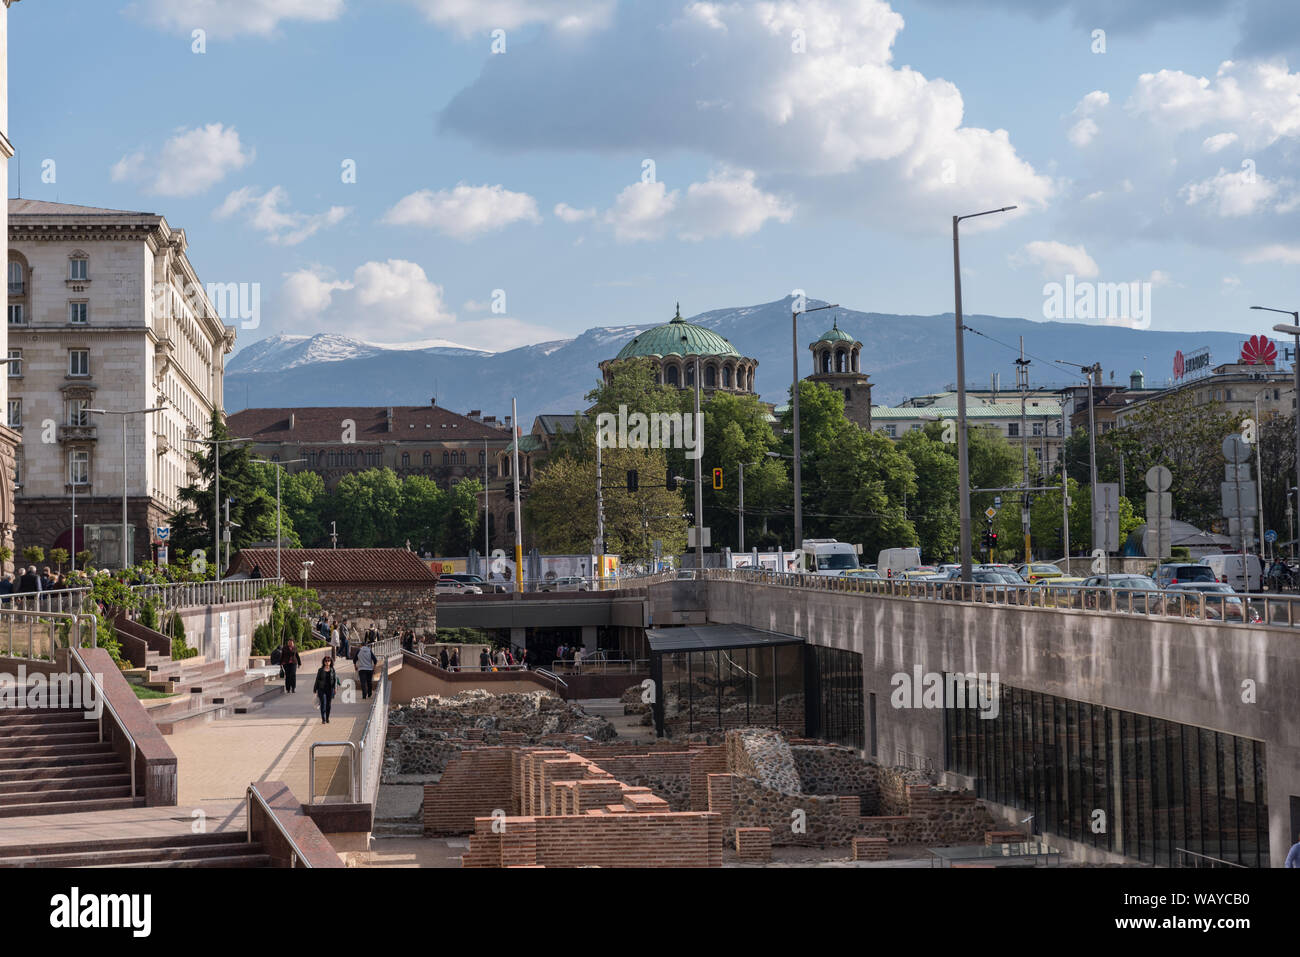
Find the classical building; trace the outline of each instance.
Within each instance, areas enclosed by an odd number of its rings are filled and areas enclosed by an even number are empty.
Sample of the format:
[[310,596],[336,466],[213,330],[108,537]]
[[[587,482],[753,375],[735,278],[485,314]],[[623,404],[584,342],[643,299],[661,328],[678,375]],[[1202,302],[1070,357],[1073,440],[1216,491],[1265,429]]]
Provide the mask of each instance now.
[[[225,356],[233,350],[236,329],[223,323],[188,260],[186,234],[156,214],[12,198],[8,203],[7,423],[26,437],[16,459],[16,547],[89,549],[100,567],[121,565],[122,492],[128,499],[127,538],[133,562],[150,558],[151,532],[181,505],[178,492],[194,478],[186,441],[207,437],[213,410],[221,410]],[[77,529],[71,528],[74,489]],[[95,414],[94,409],[134,414]]]
[[754,376],[758,361],[740,355],[727,339],[712,330],[683,320],[679,305],[676,314],[669,322],[640,333],[623,347],[614,359],[601,362],[600,368],[606,384],[612,381],[612,371],[620,362],[637,357],[649,358],[653,364],[656,382],[684,389],[695,387],[695,370],[698,362],[700,368],[702,391],[711,392],[719,390],[747,394],[754,392]]
[[[1179,382],[1165,389],[1150,390],[1115,411],[1114,424],[1122,427],[1134,412],[1145,408],[1151,403],[1182,394],[1191,394],[1198,405],[1213,402],[1221,403],[1225,412],[1251,417],[1256,415],[1256,398],[1261,418],[1274,414],[1291,415],[1296,404],[1293,372],[1276,368],[1276,364],[1235,362],[1216,365],[1208,375]],[[1098,426],[1099,434],[1105,429]]]
[[809,345],[813,358],[814,373],[807,377],[807,381],[824,384],[844,394],[845,417],[867,430],[871,430],[871,386],[868,376],[860,371],[860,357],[862,343],[838,328],[837,318],[831,329]]
[[483,480],[486,465],[489,480],[497,475],[497,453],[511,441],[510,417],[499,423],[494,416],[483,416],[477,409],[463,416],[432,403],[426,406],[261,408],[248,409],[229,415],[228,426],[232,435],[252,439],[251,449],[256,456],[286,463],[302,458],[304,462],[285,466],[291,471],[306,469],[320,473],[328,489],[333,489],[344,475],[375,468],[390,467],[400,478],[415,474],[433,479],[445,488],[464,478]]
[[[22,436],[5,421],[0,426],[0,546],[14,549],[16,524],[14,479],[16,467],[16,451]],[[0,183],[8,196],[8,160],[14,156],[14,149],[8,137],[7,55],[8,9],[16,0],[4,0],[0,11]],[[4,376],[0,376],[0,396],[8,405],[8,385]],[[15,565],[11,557],[3,562],[3,571],[11,572]],[[3,345],[7,350],[7,330],[0,330],[0,336],[6,336]],[[0,222],[0,232],[7,236],[4,224]],[[6,209],[0,215],[7,215]]]

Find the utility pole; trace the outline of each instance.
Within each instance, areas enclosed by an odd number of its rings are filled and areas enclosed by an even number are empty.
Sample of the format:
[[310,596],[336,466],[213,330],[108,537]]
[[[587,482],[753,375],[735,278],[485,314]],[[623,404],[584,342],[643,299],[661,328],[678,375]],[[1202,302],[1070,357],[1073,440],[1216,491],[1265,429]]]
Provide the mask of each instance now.
[[802,549],[803,532],[801,486],[801,451],[799,402],[800,380],[798,368],[800,350],[798,338],[797,323],[799,314],[834,308],[838,308],[838,304],[828,304],[822,306],[800,310],[792,308],[792,359],[793,363],[791,405],[792,420],[793,482],[794,506],[794,549],[798,550]]
[[744,486],[744,464],[742,461],[739,465],[738,506],[738,552],[742,553],[745,551],[744,542],[744,496],[743,492]]
[[517,399],[512,396],[512,413],[511,422],[514,433],[513,452],[513,478],[515,529],[515,564],[516,596],[522,596],[522,529],[519,480],[519,446],[520,430],[518,425],[517,408]]
[[1024,541],[1025,564],[1032,562],[1030,527],[1030,502],[1028,470],[1029,437],[1027,433],[1027,422],[1026,405],[1029,380],[1028,367],[1031,362],[1024,357],[1023,336],[1019,338],[1020,355],[1016,361],[1017,383],[1020,393],[1021,405],[1020,439],[1022,447],[1022,485],[1025,490],[1022,494],[1022,529]]
[[1060,455],[1061,469],[1061,478],[1063,505],[1063,540],[1066,569],[1066,576],[1070,574],[1069,562],[1070,554],[1069,512],[1068,473],[1066,450],[1066,440],[1069,435],[1069,427],[1065,401],[1063,401],[1061,410],[1062,418],[1062,423],[1061,427],[1062,439]]
[[491,580],[490,551],[490,516],[489,503],[490,487],[488,457],[488,447],[486,437],[484,443],[484,501],[485,505],[484,520],[484,560],[487,565],[488,574],[486,579]]
[[1255,438],[1257,491],[1258,523],[1258,531],[1261,563],[1264,559],[1265,545],[1265,536],[1262,490],[1263,486],[1262,457],[1261,449],[1262,443],[1262,423],[1260,419],[1260,396],[1257,390],[1255,397]]
[[332,548],[337,549],[337,539],[336,522],[332,521],[331,524],[331,534],[330,536],[332,544]]
[[[700,359],[697,355],[695,359],[694,427],[696,434],[696,456],[694,461],[696,537],[696,568],[701,571],[704,567],[703,526],[702,455],[703,447],[701,404],[701,374]],[[796,522],[800,521],[798,510],[796,512]],[[797,411],[795,424],[797,438]],[[796,509],[799,495],[796,491]],[[798,384],[796,380],[795,389],[797,394]]]
[[605,545],[604,532],[602,448],[601,432],[598,428],[596,435],[596,513],[597,527],[595,544],[599,563],[599,576],[603,578]]

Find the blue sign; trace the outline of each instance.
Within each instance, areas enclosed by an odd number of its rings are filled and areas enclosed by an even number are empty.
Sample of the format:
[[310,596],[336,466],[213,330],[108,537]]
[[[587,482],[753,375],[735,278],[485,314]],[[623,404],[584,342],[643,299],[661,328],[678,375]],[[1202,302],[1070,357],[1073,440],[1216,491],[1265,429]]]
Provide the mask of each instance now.
[[1265,532],[1265,541],[1270,544],[1276,542],[1278,536],[1275,530],[1269,530]]
[[158,538],[162,541],[166,541],[169,537],[170,527],[157,527],[156,530]]

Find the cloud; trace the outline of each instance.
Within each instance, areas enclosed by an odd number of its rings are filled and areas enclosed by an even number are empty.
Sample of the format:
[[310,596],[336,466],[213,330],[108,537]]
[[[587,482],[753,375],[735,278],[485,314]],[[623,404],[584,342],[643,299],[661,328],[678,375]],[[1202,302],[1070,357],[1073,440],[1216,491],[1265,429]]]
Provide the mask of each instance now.
[[707,180],[689,184],[685,190],[669,190],[664,182],[638,182],[625,187],[601,220],[612,228],[616,239],[621,242],[659,239],[671,232],[683,240],[695,241],[726,236],[743,237],[758,231],[770,219],[788,223],[795,210],[789,202],[756,187],[754,171],[722,168],[711,172]]
[[254,150],[242,147],[238,131],[219,122],[192,129],[180,129],[156,152],[138,151],[123,157],[110,169],[113,182],[137,182],[147,192],[163,196],[186,197],[202,193],[232,172],[247,166],[253,160]]
[[198,27],[215,37],[230,37],[242,34],[265,35],[273,33],[282,21],[327,22],[338,19],[345,10],[344,0],[137,0],[126,8],[128,13],[159,29],[189,34]]
[[1243,254],[1242,259],[1246,264],[1269,263],[1278,263],[1288,265],[1300,265],[1300,245],[1279,243],[1260,246],[1250,249]]
[[[779,3],[626,4],[616,7],[607,30],[595,35],[561,38],[545,31],[529,45],[529,56],[493,56],[475,81],[455,95],[440,115],[440,127],[497,149],[610,152],[638,150],[683,151],[709,157],[716,166],[752,170],[757,186],[847,217],[869,211],[901,231],[940,228],[953,209],[989,200],[1031,208],[1047,204],[1055,184],[1018,156],[1006,132],[963,125],[964,101],[955,85],[893,64],[892,48],[904,19],[881,0],[785,0]],[[584,106],[581,123],[574,122],[573,103]],[[600,77],[600,91],[592,91],[592,77]]]
[[[1189,206],[1204,204],[1218,216],[1226,218],[1247,216],[1273,205],[1281,190],[1280,184],[1257,174],[1252,165],[1237,172],[1228,172],[1221,168],[1216,175],[1201,181],[1187,184],[1179,192]],[[1281,211],[1287,211],[1288,207],[1285,202],[1281,207]],[[1286,202],[1294,203],[1294,198]]]
[[1014,267],[1030,264],[1039,266],[1045,278],[1058,279],[1063,275],[1073,275],[1079,278],[1095,278],[1099,273],[1098,266],[1082,245],[1072,246],[1060,242],[1039,240],[1028,243],[1010,258],[1010,264]]
[[268,241],[280,245],[296,245],[322,229],[342,221],[350,211],[349,207],[332,206],[323,213],[308,214],[281,209],[288,201],[288,194],[282,187],[276,186],[262,193],[254,187],[249,186],[231,192],[213,214],[216,219],[225,219],[243,211],[251,228],[265,233]]
[[613,227],[616,239],[623,242],[658,239],[664,235],[668,227],[668,216],[678,207],[679,191],[668,191],[663,181],[646,182],[642,181],[629,185],[620,192],[613,206],[604,214],[604,221]]
[[1216,153],[1237,142],[1239,138],[1236,133],[1220,133],[1208,137],[1203,141],[1202,146],[1207,153]]
[[561,201],[554,206],[553,213],[555,217],[566,223],[575,223],[594,218],[596,214],[596,209],[581,209],[575,208]]
[[455,28],[463,33],[499,29],[507,30],[532,24],[544,24],[562,31],[581,31],[606,26],[614,5],[613,0],[406,0],[437,26]]
[[391,225],[405,225],[429,228],[460,240],[470,240],[485,233],[501,229],[517,221],[541,222],[536,202],[529,194],[510,191],[501,186],[469,186],[462,183],[451,190],[432,191],[427,189],[417,191],[402,198],[384,215],[382,222]]
[[1072,144],[1081,148],[1088,145],[1098,132],[1099,128],[1093,117],[1109,104],[1109,95],[1102,91],[1093,91],[1080,100],[1072,114],[1078,118],[1069,131],[1067,135]]

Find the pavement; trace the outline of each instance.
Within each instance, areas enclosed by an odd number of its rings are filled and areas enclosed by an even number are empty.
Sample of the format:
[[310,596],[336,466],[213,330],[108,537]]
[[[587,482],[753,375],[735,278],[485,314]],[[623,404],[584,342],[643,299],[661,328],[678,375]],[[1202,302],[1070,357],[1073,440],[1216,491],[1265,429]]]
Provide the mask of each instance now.
[[102,840],[107,836],[117,839],[157,837],[187,837],[194,833],[228,832],[242,836],[246,834],[246,804],[241,790],[239,800],[208,801],[200,808],[184,806],[144,807],[102,811],[0,818],[0,850],[13,854],[34,846],[65,844],[75,845]]
[[[261,700],[265,706],[248,714],[224,716],[201,724],[183,725],[167,739],[178,759],[178,804],[182,807],[203,807],[209,803],[242,798],[250,781],[281,780],[305,803],[309,801],[309,771],[310,747],[315,741],[360,741],[373,699],[361,698],[359,681],[352,661],[339,663],[339,677],[343,683],[333,701],[330,724],[323,724],[311,688],[315,675],[315,667],[300,668],[295,694],[283,693],[283,680],[269,680],[266,687],[275,691]],[[349,790],[347,761],[344,748],[330,748],[317,751],[316,792],[345,800]]]

